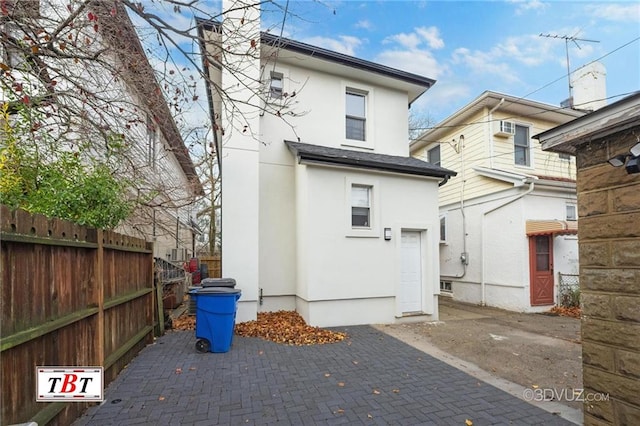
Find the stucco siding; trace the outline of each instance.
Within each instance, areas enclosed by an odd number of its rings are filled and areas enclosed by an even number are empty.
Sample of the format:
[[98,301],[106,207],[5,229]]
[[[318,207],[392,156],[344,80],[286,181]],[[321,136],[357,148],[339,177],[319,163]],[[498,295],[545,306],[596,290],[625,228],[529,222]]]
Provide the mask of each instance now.
[[[280,111],[281,117],[265,114],[261,117],[261,140],[266,144],[280,143],[284,139],[318,145],[339,148],[362,148],[383,154],[396,155],[408,155],[408,110],[406,93],[379,86],[373,86],[354,79],[341,78],[279,61],[275,68],[275,72],[283,73],[284,87],[283,91],[289,94],[296,93],[295,97],[287,100],[270,100],[271,106],[289,105]],[[355,143],[346,139],[344,125],[346,115],[345,102],[346,88],[359,90],[367,95],[366,114],[367,126],[366,143]],[[263,79],[266,85],[270,81],[266,75]],[[271,70],[272,64],[262,62]]]

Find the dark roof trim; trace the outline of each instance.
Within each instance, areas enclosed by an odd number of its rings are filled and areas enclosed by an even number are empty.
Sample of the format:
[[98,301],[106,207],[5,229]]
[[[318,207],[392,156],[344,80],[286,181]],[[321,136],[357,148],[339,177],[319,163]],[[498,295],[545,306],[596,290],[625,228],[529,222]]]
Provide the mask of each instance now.
[[[261,42],[271,46],[282,48],[290,51],[332,62],[365,71],[424,87],[428,89],[435,84],[435,80],[425,77],[354,57],[304,43],[265,32],[261,32]],[[197,25],[211,31],[218,31],[221,23],[216,21],[199,18],[195,17]]]
[[378,74],[428,88],[435,84],[435,80],[415,74],[407,72],[372,62],[318,47],[294,40],[281,37],[269,33],[261,32],[261,42],[273,46],[343,65],[357,69]]
[[299,163],[312,163],[388,172],[403,174],[441,178],[447,179],[458,173],[415,158],[356,151],[320,146],[289,141],[285,141],[287,146],[298,159]]

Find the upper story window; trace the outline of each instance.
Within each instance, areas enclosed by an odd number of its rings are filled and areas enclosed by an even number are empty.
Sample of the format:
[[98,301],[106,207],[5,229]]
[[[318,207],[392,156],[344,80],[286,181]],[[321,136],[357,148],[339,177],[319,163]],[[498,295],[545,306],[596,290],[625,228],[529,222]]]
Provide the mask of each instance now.
[[432,165],[441,166],[441,158],[440,145],[437,146],[428,150],[427,155],[428,162],[434,164]]
[[515,125],[514,146],[514,161],[516,165],[531,166],[531,144],[530,146],[529,128],[525,126]]
[[271,72],[270,87],[270,97],[274,99],[281,99],[283,95],[283,74],[278,72]]
[[351,140],[366,141],[366,136],[365,132],[366,126],[366,94],[355,92],[356,91],[347,90],[346,95],[346,138]]
[[442,215],[439,219],[440,231],[440,238],[439,242],[442,243],[446,243],[447,241],[447,217],[446,215]]
[[157,140],[158,138],[157,131],[157,127],[151,115],[147,115],[147,136],[148,140],[147,153],[147,164],[155,169],[156,165]]
[[352,227],[371,227],[371,186],[359,185],[352,185],[351,190],[351,221]]
[[570,155],[565,153],[559,153],[558,155],[559,159],[564,160],[570,160]]
[[578,219],[577,216],[577,208],[575,204],[566,204],[566,220],[569,220],[574,221]]

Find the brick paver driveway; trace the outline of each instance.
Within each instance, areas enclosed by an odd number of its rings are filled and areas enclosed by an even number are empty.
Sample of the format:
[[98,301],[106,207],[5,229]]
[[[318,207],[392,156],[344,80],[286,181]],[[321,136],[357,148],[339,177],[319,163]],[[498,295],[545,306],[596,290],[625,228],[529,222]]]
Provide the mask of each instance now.
[[231,350],[225,354],[197,353],[194,332],[170,332],[142,351],[106,390],[104,403],[90,408],[74,425],[272,425],[323,425],[327,424],[400,425],[464,425],[468,419],[474,425],[568,425],[572,423],[512,396],[369,326],[343,328],[350,338],[340,343],[300,347],[278,344],[254,338],[235,337]]

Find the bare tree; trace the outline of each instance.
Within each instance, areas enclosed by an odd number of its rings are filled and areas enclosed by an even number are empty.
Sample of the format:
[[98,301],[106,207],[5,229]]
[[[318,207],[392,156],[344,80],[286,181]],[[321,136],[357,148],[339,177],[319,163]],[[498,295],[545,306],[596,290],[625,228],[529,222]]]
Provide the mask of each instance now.
[[[251,51],[235,52],[223,43],[225,39],[205,39],[199,28],[205,22],[214,27],[224,20],[226,11],[214,10],[210,1],[157,0],[149,2],[136,2],[129,0],[0,0],[1,101],[14,116],[19,114],[31,124],[20,138],[22,142],[37,145],[49,140],[44,158],[55,157],[56,153],[71,151],[90,158],[110,156],[113,175],[130,177],[128,195],[138,208],[125,224],[129,229],[149,236],[174,230],[170,220],[158,220],[158,209],[179,209],[193,205],[195,195],[205,198],[196,211],[180,214],[204,218],[216,235],[217,185],[220,167],[220,136],[226,132],[236,131],[247,132],[247,127],[222,128],[220,118],[207,109],[203,84],[209,87],[230,115],[242,110],[242,105],[260,106],[262,113],[277,115],[284,120],[293,115],[294,94],[287,94],[287,101],[274,108],[269,102],[263,69],[255,85],[256,89],[250,98],[239,98],[211,77],[211,68],[225,68],[237,75],[243,75],[242,62],[229,55],[246,55],[256,59],[260,54],[260,34],[250,34]],[[173,181],[170,153],[176,158],[189,182]],[[236,10],[248,10],[266,2],[238,0],[235,5]],[[234,31],[239,35],[250,22],[239,20]],[[205,42],[213,46],[204,56],[201,47]],[[163,134],[157,146],[152,143],[157,134]],[[215,251],[215,237],[211,237],[210,251]],[[192,162],[182,139],[192,151]]]

